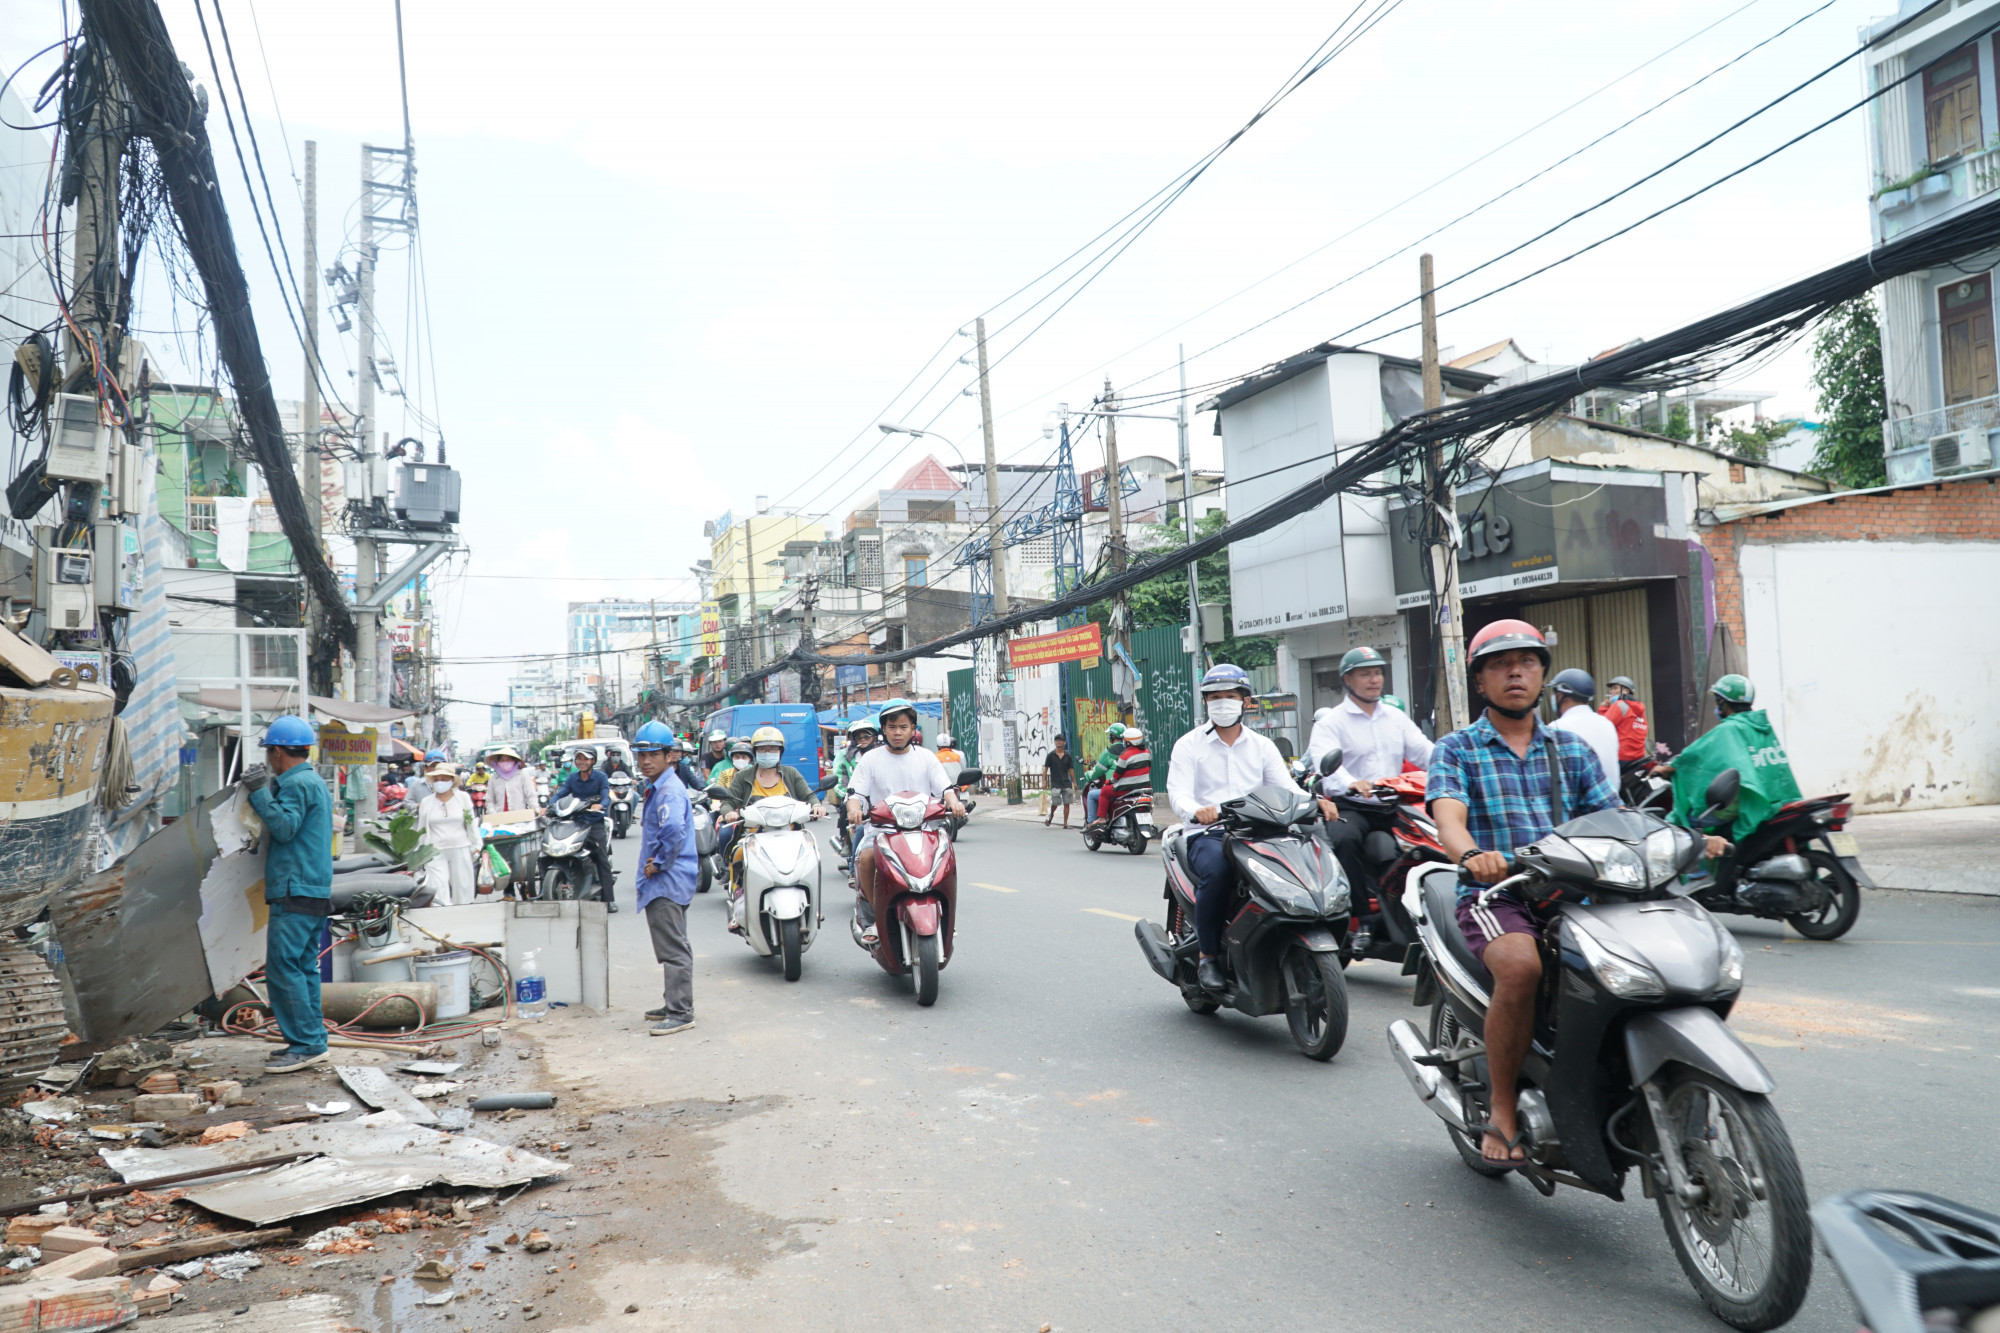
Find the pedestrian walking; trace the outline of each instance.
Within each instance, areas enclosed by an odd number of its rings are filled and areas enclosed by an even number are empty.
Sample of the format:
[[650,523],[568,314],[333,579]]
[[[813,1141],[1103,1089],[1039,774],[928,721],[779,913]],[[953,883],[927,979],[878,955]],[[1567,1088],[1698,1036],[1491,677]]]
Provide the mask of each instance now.
[[655,1022],[649,1035],[674,1035],[694,1028],[692,956],[685,916],[697,887],[697,853],[693,834],[692,813],[686,789],[673,770],[683,754],[682,743],[665,724],[654,719],[640,728],[632,744],[641,774],[647,780],[641,817],[640,872],[637,889],[638,910],[645,916],[656,958],[663,968],[663,1004],[644,1015]]
[[473,854],[476,847],[475,816],[469,796],[460,788],[456,771],[449,763],[433,763],[427,775],[427,789],[417,811],[418,832],[435,854],[424,868],[425,881],[433,893],[433,900],[446,905],[468,905],[474,901],[477,892]]
[[1070,828],[1070,811],[1077,798],[1074,756],[1069,753],[1065,736],[1059,735],[1054,738],[1053,749],[1044,761],[1045,784],[1048,794],[1049,808],[1044,827],[1051,825],[1059,803],[1061,809],[1065,831]]
[[246,769],[239,783],[271,836],[263,878],[268,909],[265,975],[268,1000],[287,1046],[268,1060],[265,1073],[285,1073],[328,1061],[328,1045],[321,1008],[319,959],[331,902],[333,872],[331,802],[327,787],[309,761],[316,738],[311,724],[298,716],[275,718],[264,736],[265,763]]

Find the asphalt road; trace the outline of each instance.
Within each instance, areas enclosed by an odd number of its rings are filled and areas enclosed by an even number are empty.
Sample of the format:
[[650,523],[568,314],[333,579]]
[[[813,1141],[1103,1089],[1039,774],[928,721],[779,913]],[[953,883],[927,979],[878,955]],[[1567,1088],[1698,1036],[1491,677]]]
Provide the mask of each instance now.
[[[981,818],[961,838],[959,950],[929,1011],[850,943],[844,890],[827,858],[826,926],[795,985],[726,931],[719,892],[695,900],[697,1031],[650,1039],[638,1012],[658,1002],[659,975],[629,893],[637,838],[615,844],[625,911],[612,919],[614,1012],[563,1011],[538,1028],[548,1079],[598,1125],[672,1129],[666,1149],[624,1162],[590,1223],[585,1290],[553,1326],[587,1328],[636,1304],[617,1328],[1203,1329],[1249,1326],[1643,1330],[1718,1329],[1678,1270],[1654,1206],[1474,1177],[1392,1063],[1382,1030],[1410,1009],[1408,981],[1380,962],[1352,968],[1348,1045],[1327,1065],[1299,1056],[1281,1018],[1195,1017],[1143,962],[1130,923],[1161,908],[1158,858],[1086,852],[1076,834]],[[1734,1025],[1767,1062],[1813,1198],[1865,1184],[1926,1189],[1990,1207],[2000,1204],[2000,1160],[1986,1116],[2000,1059],[2000,901],[1885,891],[1868,895],[1858,928],[1837,944],[1810,944],[1760,921],[1739,924],[1749,970]],[[1842,1289],[1822,1259],[1796,1329],[1845,1333],[1855,1326]]]

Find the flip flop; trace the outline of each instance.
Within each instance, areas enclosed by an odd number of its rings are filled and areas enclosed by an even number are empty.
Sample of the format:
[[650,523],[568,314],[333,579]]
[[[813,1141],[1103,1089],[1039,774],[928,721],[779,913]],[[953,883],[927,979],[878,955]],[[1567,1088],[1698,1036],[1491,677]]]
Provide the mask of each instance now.
[[1475,1137],[1475,1141],[1481,1145],[1481,1162],[1484,1167],[1496,1170],[1520,1170],[1535,1164],[1526,1157],[1518,1161],[1510,1160],[1496,1160],[1485,1157],[1483,1150],[1483,1138],[1489,1133],[1499,1138],[1507,1149],[1525,1148],[1526,1132],[1519,1129],[1514,1136],[1510,1137],[1498,1130],[1496,1126],[1485,1124],[1468,1128],[1468,1133]]

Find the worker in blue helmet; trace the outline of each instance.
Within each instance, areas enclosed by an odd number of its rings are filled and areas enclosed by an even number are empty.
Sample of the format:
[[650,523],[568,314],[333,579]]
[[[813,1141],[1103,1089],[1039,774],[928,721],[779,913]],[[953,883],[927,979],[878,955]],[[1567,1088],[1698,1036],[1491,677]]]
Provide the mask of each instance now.
[[321,1010],[319,961],[331,905],[333,871],[331,801],[326,785],[309,761],[317,737],[311,724],[298,716],[274,718],[263,738],[266,762],[244,770],[239,784],[271,835],[263,879],[268,915],[265,973],[270,1005],[287,1045],[268,1060],[265,1073],[286,1073],[328,1061],[328,1044]]
[[645,917],[656,958],[663,968],[663,1001],[645,1016],[654,1022],[650,1035],[675,1035],[693,1028],[692,950],[686,927],[686,911],[698,888],[698,855],[687,788],[677,770],[685,745],[663,722],[652,720],[639,729],[632,744],[638,766],[647,783],[640,820],[640,873],[637,886],[637,910]]

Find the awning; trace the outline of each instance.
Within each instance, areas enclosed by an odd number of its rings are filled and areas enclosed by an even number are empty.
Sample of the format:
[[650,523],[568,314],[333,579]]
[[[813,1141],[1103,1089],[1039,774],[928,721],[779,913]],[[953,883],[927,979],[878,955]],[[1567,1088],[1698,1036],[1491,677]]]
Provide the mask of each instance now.
[[378,756],[385,756],[392,760],[411,759],[422,759],[424,751],[402,739],[394,737],[378,737]]
[[[338,720],[360,726],[376,726],[415,716],[415,710],[319,696],[308,696],[313,711]],[[279,687],[257,686],[249,689],[251,708],[257,712],[268,713],[296,708],[296,693]],[[201,707],[232,713],[239,712],[242,705],[241,690],[224,687],[207,687],[191,693]]]

